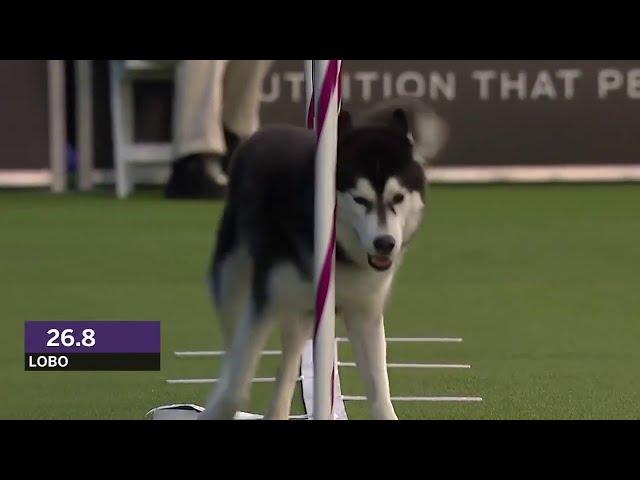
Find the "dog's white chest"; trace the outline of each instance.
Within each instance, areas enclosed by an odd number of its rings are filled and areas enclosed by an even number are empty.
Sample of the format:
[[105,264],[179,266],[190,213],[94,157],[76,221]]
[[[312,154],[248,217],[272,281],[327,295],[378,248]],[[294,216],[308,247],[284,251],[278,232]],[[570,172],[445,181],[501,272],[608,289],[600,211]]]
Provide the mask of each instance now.
[[[336,275],[336,305],[338,309],[378,306],[383,305],[389,290],[393,276],[391,272],[382,273],[364,269],[337,266]],[[269,275],[268,299],[269,307],[275,311],[282,312],[309,314],[313,312],[315,295],[313,283],[303,277],[292,263],[284,262],[273,268]]]
[[372,270],[347,267],[338,267],[336,274],[336,303],[339,308],[367,308],[373,306],[381,307],[384,304],[390,288],[393,276],[393,272],[376,272]]

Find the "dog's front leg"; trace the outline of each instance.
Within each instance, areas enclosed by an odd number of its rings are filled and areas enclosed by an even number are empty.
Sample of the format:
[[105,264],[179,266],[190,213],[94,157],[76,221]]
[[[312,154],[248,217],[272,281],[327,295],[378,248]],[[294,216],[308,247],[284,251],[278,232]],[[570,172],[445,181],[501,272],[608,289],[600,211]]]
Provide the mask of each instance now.
[[364,380],[371,416],[375,419],[397,420],[391,400],[386,361],[386,344],[382,312],[376,312],[345,314],[345,323],[355,356],[358,369]]

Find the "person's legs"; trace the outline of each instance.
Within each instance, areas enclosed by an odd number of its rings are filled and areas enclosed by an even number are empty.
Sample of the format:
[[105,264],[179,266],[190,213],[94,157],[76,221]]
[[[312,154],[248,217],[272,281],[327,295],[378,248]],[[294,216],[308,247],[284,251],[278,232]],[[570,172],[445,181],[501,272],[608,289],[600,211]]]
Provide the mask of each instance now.
[[175,93],[173,119],[174,161],[171,177],[166,188],[166,197],[179,198],[196,198],[209,197],[220,198],[225,194],[227,179],[222,167],[222,159],[228,154],[222,120],[224,79],[228,60],[183,60],[178,63],[175,78]]
[[224,81],[224,94],[223,123],[231,132],[241,137],[245,137],[254,133],[259,127],[260,121],[259,116],[262,86],[273,60],[239,60],[230,62]]
[[223,89],[225,73],[228,64],[228,60],[184,60],[178,63],[175,79],[175,95],[173,125],[174,151],[176,158],[198,153],[209,152],[221,155],[227,153],[222,124],[223,100]]
[[239,141],[255,132],[259,126],[259,113],[263,81],[271,65],[272,60],[184,60],[177,66],[174,114],[174,150],[176,158],[171,178],[166,189],[167,197],[222,197],[226,191],[228,160]]
[[233,150],[242,140],[257,131],[260,125],[260,111],[262,88],[265,78],[273,62],[272,60],[237,60],[229,63],[224,80],[224,101],[222,113],[226,139],[229,150],[227,160],[231,155]]

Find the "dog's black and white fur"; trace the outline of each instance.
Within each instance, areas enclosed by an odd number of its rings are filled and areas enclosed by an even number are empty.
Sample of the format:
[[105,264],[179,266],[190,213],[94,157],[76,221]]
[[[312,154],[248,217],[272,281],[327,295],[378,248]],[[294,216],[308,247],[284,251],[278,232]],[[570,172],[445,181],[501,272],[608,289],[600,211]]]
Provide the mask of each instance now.
[[[288,419],[304,343],[312,336],[314,295],[313,278],[314,156],[316,140],[313,132],[290,126],[273,126],[261,130],[239,147],[232,161],[228,200],[221,224],[211,272],[213,294],[226,337],[228,351],[219,382],[207,404],[201,419],[229,419],[248,402],[251,382],[256,370],[261,351],[274,324],[281,325],[283,355],[273,400],[265,418]],[[403,258],[405,249],[421,223],[424,201],[425,178],[423,169],[414,159],[406,115],[400,109],[393,112],[387,125],[354,126],[347,112],[340,115],[337,169],[337,201],[336,306],[338,315],[344,320],[364,383],[372,417],[376,419],[397,419],[390,397],[386,363],[386,348],[383,313],[395,273]]]

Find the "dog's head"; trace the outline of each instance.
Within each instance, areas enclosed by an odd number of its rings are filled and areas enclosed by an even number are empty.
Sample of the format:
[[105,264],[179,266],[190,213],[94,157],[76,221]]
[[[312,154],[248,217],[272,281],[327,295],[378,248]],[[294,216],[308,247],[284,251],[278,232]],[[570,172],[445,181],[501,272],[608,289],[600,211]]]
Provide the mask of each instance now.
[[423,168],[415,161],[411,143],[408,137],[408,123],[404,112],[398,108],[393,114],[393,122],[387,126],[353,127],[349,113],[343,112],[340,116],[338,129],[339,133],[337,173],[337,239],[346,256],[357,264],[370,267],[378,271],[385,271],[390,269],[404,247],[415,233],[421,222],[424,203],[425,176]]

